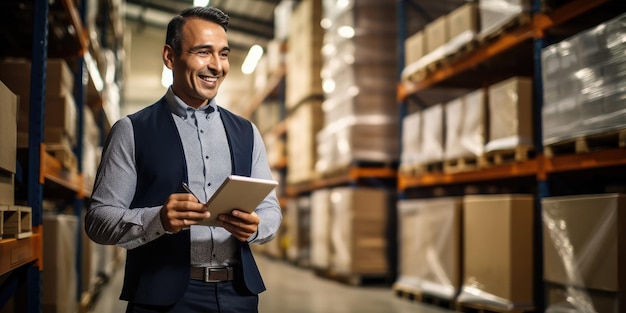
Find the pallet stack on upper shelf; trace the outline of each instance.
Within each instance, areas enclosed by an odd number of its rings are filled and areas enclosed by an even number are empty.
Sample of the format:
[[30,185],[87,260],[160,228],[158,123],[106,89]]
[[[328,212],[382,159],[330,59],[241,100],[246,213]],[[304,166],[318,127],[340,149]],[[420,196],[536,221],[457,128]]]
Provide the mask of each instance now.
[[[619,178],[626,172],[626,152],[621,134],[626,127],[623,109],[624,91],[617,87],[626,77],[623,39],[626,5],[618,1],[508,1],[491,0],[478,2],[479,11],[500,1],[501,8],[524,4],[534,10],[493,10],[479,13],[481,25],[494,14],[513,12],[518,15],[478,36],[470,48],[456,54],[444,54],[437,65],[412,74],[405,73],[398,85],[398,99],[404,105],[421,103],[417,110],[408,109],[404,119],[403,138],[405,145],[398,181],[400,217],[401,249],[400,278],[394,287],[399,294],[411,294],[427,303],[432,297],[459,311],[485,310],[496,312],[516,312],[558,310],[621,312],[625,304],[620,300],[626,290],[616,278],[602,274],[608,268],[615,273],[622,272],[613,256],[601,260],[591,246],[600,247],[604,256],[622,252],[622,248],[611,243],[619,242],[619,224],[610,223],[620,216],[622,193],[626,190]],[[435,208],[437,201],[463,198],[460,216],[463,226],[449,227],[450,223],[436,220],[425,208]],[[436,137],[442,166],[425,166],[410,171],[410,162],[424,162],[425,137],[437,132],[447,134]],[[411,241],[407,235],[420,224],[446,233],[439,237],[454,238],[460,232],[463,243],[453,247],[454,240],[432,242],[427,240],[429,233],[412,234],[423,239]],[[437,107],[442,102],[444,121],[428,134],[424,126],[427,112]],[[484,93],[486,101],[467,112],[462,109],[469,92]],[[461,97],[450,95],[448,100],[432,100],[431,93],[448,92],[449,88],[464,88],[467,92]],[[453,163],[445,158],[449,149],[476,147],[480,149],[469,149]],[[415,253],[431,249],[433,264],[426,263]],[[454,262],[461,263],[462,280],[455,280],[455,273]],[[432,276],[436,269],[446,269],[445,276]],[[406,44],[414,44],[418,36],[409,36]],[[469,120],[470,130],[460,131]],[[495,138],[498,132],[510,136]],[[467,134],[474,134],[473,138],[462,138]],[[592,245],[588,238],[598,239]],[[413,70],[408,61],[407,71]]]

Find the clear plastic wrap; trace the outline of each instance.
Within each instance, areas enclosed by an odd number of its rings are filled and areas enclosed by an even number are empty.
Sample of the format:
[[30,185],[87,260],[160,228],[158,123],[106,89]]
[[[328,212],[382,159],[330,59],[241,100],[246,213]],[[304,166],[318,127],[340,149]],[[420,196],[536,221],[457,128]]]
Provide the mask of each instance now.
[[619,272],[620,261],[618,255],[621,254],[618,244],[621,240],[619,230],[621,224],[620,217],[626,208],[626,194],[597,194],[554,197],[542,199],[543,238],[544,254],[544,280],[557,286],[559,292],[565,295],[559,302],[555,300],[547,304],[548,312],[561,312],[567,309],[577,312],[619,312],[602,310],[597,307],[597,294],[603,293],[607,296],[617,297],[617,293],[621,290]]
[[402,123],[403,123],[401,137],[402,135],[402,149],[400,161],[400,169],[407,166],[409,167],[420,163],[422,130],[421,131],[422,116],[421,112],[417,111],[404,117]]
[[318,159],[315,169],[321,173],[344,167],[356,161],[391,162],[399,159],[399,126],[397,121],[384,115],[373,116],[351,116],[328,125],[317,134],[317,145]]
[[312,190],[311,197],[311,232],[310,236],[311,240],[310,264],[313,268],[320,269],[329,269],[331,248],[330,243],[331,207],[330,200],[330,189],[326,188]]
[[480,28],[479,37],[482,38],[488,36],[497,31],[516,18],[521,14],[525,12],[530,12],[530,0],[479,0]]
[[484,151],[486,140],[485,132],[486,124],[486,106],[484,92],[481,88],[463,96],[455,99],[445,104],[445,125],[446,129],[445,134],[446,138],[445,142],[444,159],[449,160],[460,158],[481,156]]
[[459,290],[461,278],[461,236],[462,198],[458,197],[445,198],[402,200],[397,202],[400,245],[400,252],[399,277],[395,284],[399,287],[451,300],[455,298]]
[[544,97],[544,105],[542,109],[543,140],[544,146],[575,138],[626,128],[626,62],[626,13],[616,18],[543,49],[542,54]]
[[440,103],[429,107],[422,111],[423,120],[422,127],[422,147],[420,148],[421,154],[420,159],[425,164],[439,162],[443,161],[444,151],[443,133],[444,129],[444,115],[443,104]]

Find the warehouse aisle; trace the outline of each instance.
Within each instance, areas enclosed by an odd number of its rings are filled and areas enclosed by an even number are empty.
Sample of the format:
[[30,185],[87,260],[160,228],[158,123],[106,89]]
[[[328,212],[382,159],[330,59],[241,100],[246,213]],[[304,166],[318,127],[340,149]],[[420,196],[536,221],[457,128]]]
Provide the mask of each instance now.
[[[259,255],[257,261],[265,280],[268,290],[261,294],[259,309],[260,313],[394,313],[443,313],[452,311],[440,309],[436,307],[423,305],[395,296],[389,287],[358,287],[350,286],[317,276],[309,270],[297,267],[281,261],[272,260]],[[126,303],[118,300],[124,270],[120,269],[115,274],[109,283],[102,291],[92,313],[113,313],[124,312]]]

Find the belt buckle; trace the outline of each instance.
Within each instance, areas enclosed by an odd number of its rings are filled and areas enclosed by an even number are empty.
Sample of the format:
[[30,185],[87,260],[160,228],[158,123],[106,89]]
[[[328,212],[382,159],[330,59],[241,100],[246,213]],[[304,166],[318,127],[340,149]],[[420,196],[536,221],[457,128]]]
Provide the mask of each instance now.
[[217,268],[205,267],[204,270],[204,282],[210,283],[215,282],[219,282],[228,280],[228,269],[226,268]]

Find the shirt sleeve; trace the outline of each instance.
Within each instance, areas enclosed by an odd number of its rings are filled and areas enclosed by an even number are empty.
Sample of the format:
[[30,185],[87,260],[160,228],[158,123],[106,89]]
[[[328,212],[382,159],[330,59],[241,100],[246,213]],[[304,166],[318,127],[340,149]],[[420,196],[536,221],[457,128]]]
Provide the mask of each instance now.
[[128,249],[133,249],[166,234],[160,219],[160,207],[140,208],[130,209],[137,182],[135,162],[135,150],[133,128],[130,119],[126,117],[115,123],[112,128],[103,149],[102,158],[96,178],[89,208],[85,217],[85,230],[90,239],[99,244],[116,245]]
[[[253,234],[248,241],[254,244],[262,244],[268,242],[274,238],[280,226],[282,219],[281,209],[276,194],[275,189],[262,202],[255,211],[260,218],[260,222],[257,233]],[[272,173],[267,159],[265,145],[262,137],[257,127],[253,124],[254,139],[253,160],[251,177],[267,179],[273,179]]]

